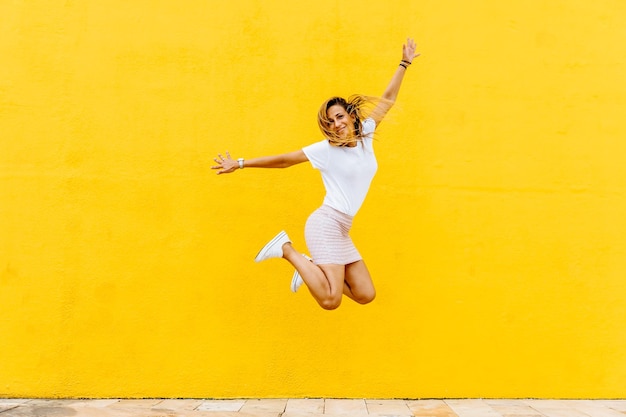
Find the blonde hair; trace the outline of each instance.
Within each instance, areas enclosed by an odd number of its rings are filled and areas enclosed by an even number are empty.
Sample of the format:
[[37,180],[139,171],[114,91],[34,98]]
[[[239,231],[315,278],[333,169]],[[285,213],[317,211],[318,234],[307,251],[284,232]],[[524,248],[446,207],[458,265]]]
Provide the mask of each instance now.
[[[382,99],[360,95],[351,95],[347,100],[341,97],[333,97],[325,101],[320,107],[317,118],[319,127],[324,137],[328,139],[330,143],[336,146],[347,146],[355,141],[363,138],[361,126],[362,121],[366,119],[372,112],[373,107]],[[349,138],[342,138],[334,131],[330,127],[332,123],[328,116],[328,109],[336,104],[342,106],[349,115],[355,117],[354,128],[354,136]]]

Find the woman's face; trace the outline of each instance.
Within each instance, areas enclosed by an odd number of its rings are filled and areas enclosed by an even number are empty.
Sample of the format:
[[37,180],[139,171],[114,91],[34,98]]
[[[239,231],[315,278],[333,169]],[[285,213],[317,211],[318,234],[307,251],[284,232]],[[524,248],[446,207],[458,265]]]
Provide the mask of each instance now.
[[339,138],[351,138],[354,134],[354,126],[355,118],[347,113],[343,106],[337,104],[330,107],[327,112],[327,117],[330,124],[329,127]]

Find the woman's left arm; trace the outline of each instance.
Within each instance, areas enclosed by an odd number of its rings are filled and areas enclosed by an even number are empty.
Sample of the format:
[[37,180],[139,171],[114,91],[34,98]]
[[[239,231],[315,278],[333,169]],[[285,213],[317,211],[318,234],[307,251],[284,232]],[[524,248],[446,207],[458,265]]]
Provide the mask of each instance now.
[[415,58],[417,58],[420,54],[416,52],[416,45],[413,39],[408,38],[407,43],[403,45],[402,59],[382,96],[382,100],[380,101],[372,112],[370,117],[374,119],[377,125],[381,122],[389,110],[394,104],[400,89],[405,73]]

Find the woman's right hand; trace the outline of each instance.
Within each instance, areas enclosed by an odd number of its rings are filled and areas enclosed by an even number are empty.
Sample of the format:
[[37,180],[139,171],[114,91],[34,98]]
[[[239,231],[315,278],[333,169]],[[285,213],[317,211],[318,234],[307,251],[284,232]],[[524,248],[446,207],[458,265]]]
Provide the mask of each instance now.
[[218,154],[218,158],[214,158],[214,160],[218,165],[210,167],[212,168],[210,169],[219,170],[217,173],[218,174],[230,173],[240,168],[239,167],[239,162],[232,159],[228,151],[225,151],[226,157],[225,159],[221,154]]

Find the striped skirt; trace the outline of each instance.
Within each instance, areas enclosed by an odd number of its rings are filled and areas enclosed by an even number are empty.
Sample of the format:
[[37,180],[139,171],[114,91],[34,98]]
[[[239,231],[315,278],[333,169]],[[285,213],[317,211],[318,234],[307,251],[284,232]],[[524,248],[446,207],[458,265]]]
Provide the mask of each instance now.
[[338,211],[326,205],[323,205],[311,214],[308,219],[305,226],[305,237],[306,243],[315,264],[328,264],[345,265],[363,259],[350,238],[349,233],[352,223],[353,217]]

